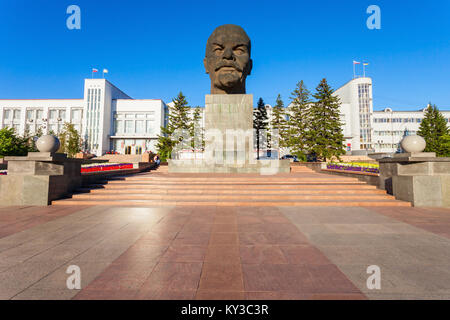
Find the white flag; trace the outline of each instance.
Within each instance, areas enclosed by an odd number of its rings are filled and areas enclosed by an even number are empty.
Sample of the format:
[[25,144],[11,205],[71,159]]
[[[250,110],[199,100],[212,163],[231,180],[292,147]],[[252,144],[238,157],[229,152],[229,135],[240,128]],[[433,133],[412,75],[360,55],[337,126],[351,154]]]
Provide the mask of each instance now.
[[103,73],[108,73],[108,70],[107,69],[103,69]]

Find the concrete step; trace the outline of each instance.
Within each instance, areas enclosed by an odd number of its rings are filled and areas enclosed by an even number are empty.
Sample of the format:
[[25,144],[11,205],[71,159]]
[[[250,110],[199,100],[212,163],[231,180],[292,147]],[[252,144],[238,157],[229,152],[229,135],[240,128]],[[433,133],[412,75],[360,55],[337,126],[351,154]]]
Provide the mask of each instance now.
[[359,181],[320,181],[316,180],[296,181],[290,181],[286,182],[282,181],[261,181],[257,182],[239,181],[173,181],[169,180],[165,181],[161,180],[161,181],[144,180],[122,181],[113,180],[107,182],[108,185],[119,184],[124,186],[135,185],[152,185],[156,186],[163,185],[182,185],[186,187],[188,186],[201,185],[243,185],[250,186],[261,185],[259,186],[266,185],[310,185],[365,185],[365,182]]
[[271,184],[267,185],[241,185],[219,184],[213,184],[209,185],[201,184],[196,185],[174,184],[147,183],[135,184],[127,184],[124,183],[120,184],[107,184],[103,185],[104,189],[119,189],[126,193],[128,189],[147,189],[151,190],[160,189],[181,189],[185,191],[188,190],[200,189],[229,190],[231,189],[236,190],[248,189],[257,190],[308,190],[327,189],[352,190],[369,189],[373,190],[377,188],[371,185],[359,184],[335,184],[331,185],[327,184],[318,184],[308,183],[310,184],[274,185]]
[[350,195],[339,194],[337,195],[330,194],[326,195],[283,195],[279,194],[265,195],[248,195],[198,194],[132,194],[128,193],[124,194],[85,194],[77,194],[73,195],[73,199],[92,200],[155,200],[190,201],[209,201],[230,200],[239,201],[244,200],[248,201],[259,200],[270,200],[274,201],[289,200],[291,201],[296,200],[334,200],[338,201],[343,200],[377,200],[396,199],[390,195],[374,194]]
[[278,194],[297,194],[301,195],[314,194],[379,194],[386,195],[385,190],[371,189],[355,189],[351,190],[331,189],[330,188],[324,189],[308,190],[300,189],[294,190],[272,189],[245,189],[241,190],[229,189],[210,189],[206,188],[202,189],[192,189],[188,190],[182,189],[158,188],[150,189],[127,188],[126,191],[121,188],[116,189],[108,188],[97,188],[95,189],[83,188],[76,191],[80,193],[122,194],[126,193],[133,194],[204,194],[235,194],[239,195],[250,194],[265,194],[269,195]]
[[63,200],[53,201],[52,205],[72,205],[70,206],[82,205],[95,206],[93,205],[114,206],[175,206],[255,206],[259,207],[270,206],[306,206],[308,207],[321,206],[356,207],[354,206],[369,207],[379,206],[406,207],[411,207],[410,203],[394,200],[380,200],[376,201],[372,200],[368,201],[356,201],[352,200],[346,201],[337,201],[333,200],[329,201],[313,201],[309,200],[303,201],[172,201],[150,200],[88,200],[67,199]]

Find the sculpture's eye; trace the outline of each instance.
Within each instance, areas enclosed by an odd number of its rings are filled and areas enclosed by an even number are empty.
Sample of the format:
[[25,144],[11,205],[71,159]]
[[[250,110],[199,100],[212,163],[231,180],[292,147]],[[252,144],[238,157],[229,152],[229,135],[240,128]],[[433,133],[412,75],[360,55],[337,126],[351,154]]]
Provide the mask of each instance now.
[[217,55],[221,55],[223,52],[223,48],[218,46],[216,46],[213,50],[213,52]]
[[234,54],[239,55],[245,54],[246,52],[246,48],[244,46],[240,45],[233,48],[233,50]]

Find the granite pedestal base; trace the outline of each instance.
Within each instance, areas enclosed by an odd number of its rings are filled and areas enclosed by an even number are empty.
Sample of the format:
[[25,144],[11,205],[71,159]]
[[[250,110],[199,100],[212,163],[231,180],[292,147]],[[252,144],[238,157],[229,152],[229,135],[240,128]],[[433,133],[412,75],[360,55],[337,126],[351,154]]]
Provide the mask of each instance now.
[[379,159],[380,167],[380,174],[379,187],[386,190],[390,194],[394,195],[397,199],[411,202],[413,206],[420,207],[450,207],[450,158],[436,157],[434,153],[404,153],[397,154],[392,158]]
[[37,152],[35,153],[30,153],[25,157],[7,157],[4,159],[8,161],[8,174],[0,177],[0,203],[5,206],[20,205],[48,205],[52,201],[68,195],[75,189],[81,186],[82,181],[81,174],[81,161],[77,159],[68,159],[65,154],[58,154]]

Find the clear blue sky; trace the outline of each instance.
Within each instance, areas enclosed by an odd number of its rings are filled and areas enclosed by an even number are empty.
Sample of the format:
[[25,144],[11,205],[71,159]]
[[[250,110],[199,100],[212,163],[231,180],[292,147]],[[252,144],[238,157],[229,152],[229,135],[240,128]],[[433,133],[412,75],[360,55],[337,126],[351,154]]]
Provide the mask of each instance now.
[[[0,98],[83,98],[83,78],[90,78],[92,67],[109,69],[108,79],[134,98],[160,98],[169,103],[181,89],[191,105],[204,105],[204,96],[209,90],[209,77],[205,74],[202,62],[207,38],[216,26],[230,22],[243,26],[252,40],[253,73],[247,80],[247,93],[254,93],[254,100],[260,97],[272,105],[279,92],[286,103],[298,80],[303,80],[312,91],[324,76],[335,90],[352,78],[352,59],[368,61],[367,73],[374,81],[374,110],[390,106],[401,111],[425,106],[430,100],[442,109],[450,110],[450,0],[415,1],[347,0],[302,1],[244,0],[215,1],[191,0],[176,1],[130,0],[126,1],[98,0],[44,1],[0,0]],[[66,25],[66,9],[71,3],[81,7],[81,30],[67,30]],[[366,9],[372,3],[381,7],[381,30],[368,30]]]

